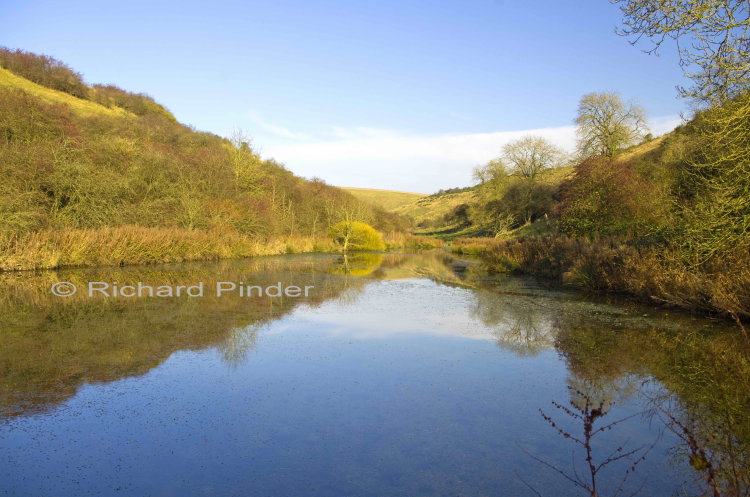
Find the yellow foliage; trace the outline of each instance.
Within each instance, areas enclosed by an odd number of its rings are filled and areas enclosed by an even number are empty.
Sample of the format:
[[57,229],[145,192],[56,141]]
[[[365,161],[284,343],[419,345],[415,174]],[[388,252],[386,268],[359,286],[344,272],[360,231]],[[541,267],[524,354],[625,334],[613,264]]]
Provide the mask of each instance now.
[[385,250],[386,247],[381,233],[366,223],[354,221],[342,221],[328,228],[329,235],[340,248],[345,252],[351,250],[373,250],[371,251]]

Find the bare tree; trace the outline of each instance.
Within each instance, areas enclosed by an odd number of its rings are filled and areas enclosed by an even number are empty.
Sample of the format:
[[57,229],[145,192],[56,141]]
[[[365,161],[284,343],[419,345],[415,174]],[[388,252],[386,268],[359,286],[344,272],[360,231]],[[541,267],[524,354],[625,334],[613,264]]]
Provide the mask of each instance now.
[[534,213],[540,211],[544,202],[540,202],[540,196],[545,190],[544,186],[537,183],[537,176],[545,170],[558,165],[562,162],[565,153],[543,138],[538,136],[528,136],[507,144],[503,148],[503,160],[510,165],[511,175],[517,178],[514,185],[510,186],[505,195],[506,200],[509,200],[520,209],[518,213],[524,224],[529,224],[532,220]]
[[534,180],[538,174],[544,170],[557,165],[561,162],[564,153],[547,140],[542,137],[536,136],[527,136],[507,144],[503,148],[503,158],[507,164],[511,165],[511,173],[528,180]]
[[235,128],[230,138],[230,142],[232,146],[230,150],[230,157],[235,178],[236,187],[242,183],[243,178],[252,167],[258,165],[260,161],[260,157],[253,149],[253,142],[251,136],[239,128]]
[[676,41],[681,63],[687,77],[691,78],[695,84],[691,89],[680,88],[682,95],[714,103],[722,103],[728,99],[747,90],[750,85],[750,3],[746,0],[611,0],[619,5],[624,17],[624,28],[617,30],[619,34],[630,37],[633,45],[645,37],[653,41],[653,46],[645,52],[654,53],[669,39]]
[[648,130],[645,118],[645,111],[637,105],[631,103],[625,104],[616,92],[595,92],[584,95],[579,102],[578,113],[576,120],[578,140],[578,152],[582,158],[597,156],[613,157],[620,150],[638,142]]

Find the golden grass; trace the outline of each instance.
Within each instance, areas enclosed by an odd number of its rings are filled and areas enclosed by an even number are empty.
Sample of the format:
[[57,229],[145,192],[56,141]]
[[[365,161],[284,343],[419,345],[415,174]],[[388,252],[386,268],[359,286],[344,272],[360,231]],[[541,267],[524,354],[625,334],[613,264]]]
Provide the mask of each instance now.
[[617,155],[617,160],[622,161],[629,161],[633,159],[646,154],[654,150],[663,142],[667,135],[664,135],[647,142],[630,148]]
[[427,220],[433,220],[438,219],[447,214],[458,205],[473,202],[476,194],[472,191],[441,195],[439,196],[430,196],[421,198],[407,205],[402,206],[394,210],[395,213],[413,218],[418,223]]
[[427,194],[364,188],[342,187],[340,188],[350,193],[355,197],[360,200],[382,208],[387,211],[392,212],[399,208],[410,204],[423,197]]
[[400,249],[416,251],[424,251],[442,249],[445,243],[441,240],[430,236],[410,235],[398,232],[385,233],[383,237],[387,250],[395,250]]
[[88,266],[136,265],[219,259],[306,252],[330,252],[336,250],[329,240],[298,236],[273,238],[266,240],[252,239],[233,233],[172,228],[152,228],[133,226],[82,230],[52,230],[0,236],[0,271]]
[[571,178],[575,173],[575,166],[566,166],[551,168],[542,171],[538,177],[538,181],[542,184],[557,186],[561,184],[565,180]]
[[75,112],[81,115],[133,116],[132,114],[118,107],[106,107],[88,100],[81,99],[66,93],[42,86],[17,75],[5,69],[0,68],[0,86],[7,86],[20,89],[41,99],[47,103],[54,104],[63,104],[67,105]]
[[[173,228],[154,228],[134,226],[123,226],[97,229],[51,230],[13,234],[0,234],[0,271],[11,271],[73,267],[119,266],[173,263],[201,260],[212,260],[286,254],[322,252],[327,253],[340,251],[329,238],[317,238],[306,236],[281,236],[264,239],[247,237],[234,233]],[[409,235],[399,232],[388,232],[383,237],[387,250],[398,249],[416,251],[443,249],[443,241],[430,237]]]

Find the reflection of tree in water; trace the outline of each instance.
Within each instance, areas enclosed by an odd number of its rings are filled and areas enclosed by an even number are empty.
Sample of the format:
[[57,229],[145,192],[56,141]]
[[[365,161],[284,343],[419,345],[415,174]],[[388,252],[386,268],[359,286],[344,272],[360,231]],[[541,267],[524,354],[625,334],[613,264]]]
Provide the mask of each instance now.
[[613,381],[602,381],[596,378],[583,378],[576,376],[569,377],[567,381],[568,385],[568,389],[571,393],[570,398],[570,402],[580,408],[587,400],[592,403],[602,406],[608,413],[615,405],[620,404],[637,394],[641,381],[637,376],[629,375],[624,375]]
[[364,292],[366,280],[361,278],[372,275],[379,269],[383,262],[384,255],[377,253],[344,253],[327,269],[331,274],[340,275],[340,283],[342,290],[336,299],[339,303],[346,304],[352,304]]
[[675,435],[678,442],[672,450],[674,464],[689,471],[693,480],[684,483],[683,494],[719,497],[750,497],[750,353],[734,331],[690,332],[690,323],[686,321],[685,329],[675,332],[624,326],[614,329],[563,317],[558,321],[559,328],[557,346],[575,376],[605,384],[615,384],[625,378],[636,378],[634,391],[649,410],[653,422]]
[[484,290],[474,292],[475,300],[471,311],[472,316],[478,319],[487,326],[492,328],[499,346],[522,356],[533,356],[554,345],[554,330],[549,312],[532,297],[513,295],[504,295]]
[[687,463],[694,471],[695,481],[705,489],[702,494],[717,497],[733,497],[750,496],[750,353],[735,336],[711,338],[694,335],[678,337],[669,357],[671,367],[658,372],[658,380],[664,387],[660,393],[649,396],[655,415],[682,442],[672,450],[677,463]]
[[[80,385],[90,382],[105,382],[146,373],[178,350],[200,350],[215,346],[230,364],[239,364],[255,344],[260,327],[280,318],[301,304],[313,307],[364,286],[368,280],[328,272],[333,260],[302,256],[290,258],[262,258],[246,261],[224,261],[214,264],[187,264],[163,269],[143,268],[76,270],[23,275],[12,280],[0,279],[0,327],[3,331],[0,341],[0,416],[12,416],[45,409],[73,395]],[[65,300],[50,296],[49,287],[53,281],[72,281],[83,289],[87,281],[118,281],[121,286],[141,281],[153,285],[190,285],[203,281],[207,289],[203,298],[176,297],[172,298],[91,298],[78,294]],[[314,289],[307,298],[241,296],[236,292],[217,298],[211,290],[218,281],[248,282],[264,287],[282,282],[283,287],[313,285]]]
[[257,343],[258,334],[263,325],[249,325],[234,330],[218,347],[223,359],[231,366],[235,368],[244,363],[250,350],[254,349]]
[[[627,440],[620,442],[616,441],[613,432],[617,426],[643,413],[638,412],[621,417],[608,418],[624,392],[630,389],[627,382],[622,385],[602,384],[572,377],[568,386],[570,397],[567,404],[551,401],[558,414],[548,414],[540,408],[540,415],[557,433],[573,445],[570,467],[560,467],[538,455],[525,451],[533,459],[555,472],[584,494],[592,497],[636,495],[643,485],[633,487],[628,482],[655,444],[629,445]],[[522,482],[538,495],[542,495],[532,484],[519,475]],[[569,425],[580,425],[578,429],[568,428]]]
[[716,497],[742,497],[750,495],[750,455],[747,442],[740,439],[742,428],[733,414],[729,411],[724,411],[717,416],[713,413],[707,413],[698,406],[687,407],[671,396],[654,402],[654,412],[667,428],[683,442],[672,450],[677,461],[687,461],[696,473],[696,478],[705,485],[705,495]]
[[343,253],[340,257],[337,264],[331,267],[331,272],[339,274],[345,274],[355,276],[366,276],[372,274],[383,264],[384,254],[376,253]]

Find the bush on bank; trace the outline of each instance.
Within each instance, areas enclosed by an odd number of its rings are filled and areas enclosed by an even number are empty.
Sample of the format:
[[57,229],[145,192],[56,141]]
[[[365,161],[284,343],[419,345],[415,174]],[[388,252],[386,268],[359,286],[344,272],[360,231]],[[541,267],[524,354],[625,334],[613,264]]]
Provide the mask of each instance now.
[[355,221],[342,221],[331,226],[328,232],[330,237],[337,246],[344,252],[351,250],[355,251],[360,250],[373,250],[371,251],[385,250],[386,246],[383,240],[382,234],[366,223]]
[[554,237],[543,237],[512,240],[478,238],[458,239],[453,242],[452,250],[459,254],[481,256],[492,271],[530,274],[557,281],[562,284],[598,292],[626,294],[651,303],[712,312],[733,313],[739,316],[750,316],[750,252],[741,247],[721,259],[715,259],[700,268],[691,267],[682,261],[679,254],[658,246],[632,244],[617,238],[573,238],[562,235]]

